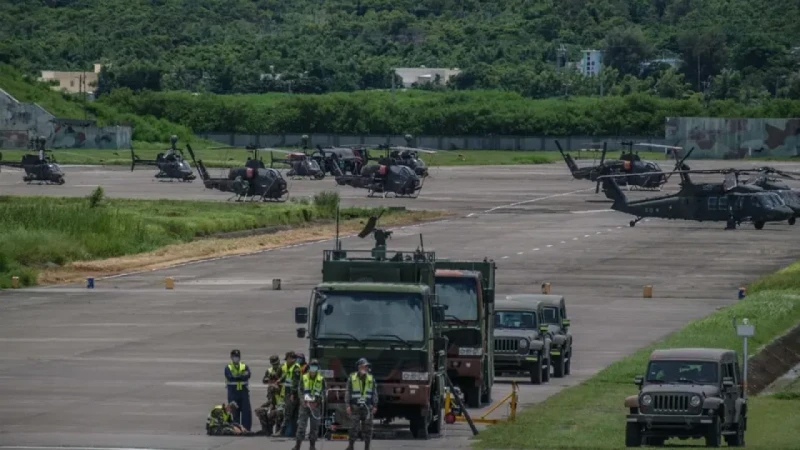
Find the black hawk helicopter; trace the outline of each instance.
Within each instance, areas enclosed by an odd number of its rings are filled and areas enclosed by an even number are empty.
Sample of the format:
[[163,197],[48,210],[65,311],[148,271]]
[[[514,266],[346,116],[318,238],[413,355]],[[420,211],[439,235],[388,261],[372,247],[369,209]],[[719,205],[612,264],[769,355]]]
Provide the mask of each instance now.
[[[742,183],[742,185],[758,187],[766,191],[777,193],[782,199],[787,206],[793,210],[794,214],[788,221],[789,225],[794,225],[797,217],[800,217],[800,190],[792,189],[784,182],[775,176],[795,180],[800,174],[792,172],[783,171],[770,167],[762,167],[750,169],[738,169],[698,170],[693,172],[697,173],[716,174],[733,174],[738,184],[740,175],[752,175]],[[773,174],[777,176],[768,175]]]
[[62,185],[65,183],[64,174],[54,157],[46,154],[49,151],[45,149],[46,138],[42,137],[38,137],[34,144],[38,154],[31,154],[23,155],[20,163],[8,162],[2,161],[2,154],[0,154],[0,166],[19,168],[24,169],[25,173],[23,177],[23,181],[29,184],[36,182],[39,184],[53,184]]
[[715,173],[715,171],[692,171],[684,164],[680,164],[681,170],[673,171],[681,176],[680,190],[675,194],[633,201],[628,200],[615,179],[631,176],[623,174],[599,176],[597,182],[602,182],[606,196],[613,201],[612,209],[636,216],[630,223],[631,228],[643,218],[648,217],[670,219],[704,221],[726,221],[726,229],[734,229],[743,222],[748,221],[753,223],[756,229],[761,230],[767,222],[775,222],[789,220],[794,217],[794,212],[778,194],[753,185],[739,184],[735,173],[727,173],[724,183],[708,183],[694,184],[691,180],[689,173]]
[[[601,176],[623,174],[629,176],[619,178],[618,184],[642,190],[659,190],[667,180],[667,176],[656,162],[642,160],[638,154],[633,154],[633,147],[634,143],[630,141],[622,142],[623,146],[629,147],[628,154],[623,150],[620,159],[610,160],[605,159],[607,151],[607,143],[603,142],[601,158],[598,165],[580,168],[570,154],[564,152],[560,143],[557,139],[555,142],[564,160],[571,172],[572,176],[576,179],[595,181]],[[650,144],[635,144],[645,146]]]
[[365,166],[359,175],[345,175],[334,177],[338,185],[349,185],[355,188],[368,189],[368,197],[373,197],[375,193],[382,193],[385,199],[389,193],[393,193],[395,197],[417,198],[422,188],[424,180],[419,177],[409,166],[394,164],[390,163]]
[[[270,168],[273,168],[274,164],[283,164],[290,167],[286,175],[290,177],[303,178],[308,177],[309,179],[320,180],[324,178],[327,173],[320,166],[317,158],[314,158],[303,152],[292,152],[275,149],[270,149]],[[283,153],[287,154],[285,158],[275,158],[273,152]]]
[[266,168],[261,158],[248,158],[244,167],[230,168],[227,177],[214,178],[210,176],[202,161],[196,159],[191,146],[187,143],[187,149],[207,189],[212,189],[235,194],[228,200],[243,201],[254,200],[284,202],[288,199],[288,187],[287,183],[278,170],[271,168]]
[[182,182],[190,182],[196,178],[189,164],[184,158],[183,151],[176,147],[178,137],[173,135],[170,139],[171,147],[164,152],[158,154],[155,160],[144,160],[138,157],[134,152],[133,145],[130,146],[131,156],[131,170],[132,172],[137,164],[158,167],[159,171],[154,177],[162,181],[167,180],[172,181],[176,179]]

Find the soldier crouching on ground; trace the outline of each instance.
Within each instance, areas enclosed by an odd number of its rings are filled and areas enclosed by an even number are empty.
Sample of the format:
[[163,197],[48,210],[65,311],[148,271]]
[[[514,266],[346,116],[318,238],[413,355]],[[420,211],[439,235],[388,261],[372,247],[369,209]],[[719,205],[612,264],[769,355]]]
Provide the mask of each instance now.
[[238,406],[235,401],[230,403],[215,405],[210,412],[207,419],[206,428],[207,434],[211,436],[249,435],[249,433],[243,426],[233,421],[233,417],[238,411]]

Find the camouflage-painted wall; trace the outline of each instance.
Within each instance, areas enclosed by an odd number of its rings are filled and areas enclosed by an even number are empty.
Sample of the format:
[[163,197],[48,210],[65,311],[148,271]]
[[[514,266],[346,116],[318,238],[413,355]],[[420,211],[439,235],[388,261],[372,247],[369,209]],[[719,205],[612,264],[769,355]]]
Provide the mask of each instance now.
[[61,148],[115,149],[126,148],[130,146],[131,141],[132,129],[126,126],[116,126],[104,127],[73,125],[60,123],[56,120],[53,134],[49,136],[47,146],[54,149]]
[[691,158],[737,159],[752,156],[800,156],[800,119],[794,118],[783,119],[767,118],[717,118],[679,117],[677,118],[667,118],[665,136],[667,143],[687,148],[696,147]]

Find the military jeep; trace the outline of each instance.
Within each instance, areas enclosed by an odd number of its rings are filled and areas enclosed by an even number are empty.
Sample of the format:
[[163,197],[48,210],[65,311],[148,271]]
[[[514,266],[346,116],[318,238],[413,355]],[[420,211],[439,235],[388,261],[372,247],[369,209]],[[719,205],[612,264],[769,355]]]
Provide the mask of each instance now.
[[675,437],[682,439],[705,438],[706,447],[718,447],[724,437],[729,446],[744,446],[747,407],[742,395],[742,379],[735,351],[722,349],[686,348],[680,349],[656,350],[651,354],[645,377],[637,376],[634,383],[640,387],[639,394],[626,398],[625,405],[629,410],[627,417],[625,442],[627,447],[637,447],[643,445],[662,445],[667,439]]
[[542,324],[546,324],[552,337],[552,343],[550,351],[551,364],[553,368],[553,377],[560,378],[570,374],[571,370],[572,354],[572,335],[568,332],[570,323],[566,313],[565,298],[560,295],[530,295],[529,297],[540,301],[543,309]]
[[550,359],[551,335],[548,331],[548,326],[542,323],[543,307],[541,302],[532,298],[537,296],[527,295],[511,295],[502,300],[497,300],[495,304],[494,323],[494,366],[495,374],[511,373],[515,374],[530,373],[531,384],[539,384],[549,381],[551,364]]

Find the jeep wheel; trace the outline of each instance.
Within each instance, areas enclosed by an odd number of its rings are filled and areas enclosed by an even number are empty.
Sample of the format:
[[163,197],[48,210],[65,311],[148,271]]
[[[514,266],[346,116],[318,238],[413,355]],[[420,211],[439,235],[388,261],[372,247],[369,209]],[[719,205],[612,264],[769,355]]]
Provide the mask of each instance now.
[[550,360],[548,360],[547,365],[543,367],[542,372],[542,381],[545,382],[550,382],[551,370],[552,365]]
[[481,405],[480,400],[481,394],[481,390],[480,386],[465,388],[465,394],[467,406],[470,408],[479,408]]
[[726,436],[726,441],[729,447],[745,447],[745,431],[742,422],[737,427],[737,433],[734,435]]
[[637,423],[626,423],[625,443],[626,447],[641,447],[642,443],[641,429]]
[[567,359],[565,365],[565,375],[570,375],[571,371],[571,365],[572,357],[571,348],[570,346],[569,350],[566,355],[567,355]]
[[712,420],[712,424],[709,425],[706,431],[705,442],[707,447],[720,447],[721,443],[721,428],[720,417],[717,415],[715,415]]
[[553,368],[553,376],[556,378],[563,378],[565,374],[565,356],[563,353],[562,355],[555,357]]
[[531,383],[535,385],[538,385],[542,383],[543,371],[542,364],[541,360],[535,364],[531,367],[530,371]]

